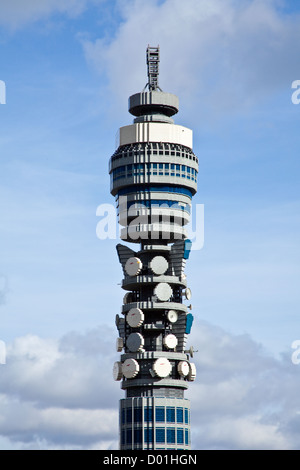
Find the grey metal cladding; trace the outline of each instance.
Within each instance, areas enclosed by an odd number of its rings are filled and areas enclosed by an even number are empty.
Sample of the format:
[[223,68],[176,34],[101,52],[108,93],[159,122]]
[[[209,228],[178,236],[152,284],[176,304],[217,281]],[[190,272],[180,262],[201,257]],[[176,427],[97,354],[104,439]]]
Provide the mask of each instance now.
[[136,252],[133,250],[124,245],[120,244],[119,243],[116,247],[120,263],[121,263],[124,275],[128,276],[127,275],[125,271],[125,266],[127,259],[136,255]]

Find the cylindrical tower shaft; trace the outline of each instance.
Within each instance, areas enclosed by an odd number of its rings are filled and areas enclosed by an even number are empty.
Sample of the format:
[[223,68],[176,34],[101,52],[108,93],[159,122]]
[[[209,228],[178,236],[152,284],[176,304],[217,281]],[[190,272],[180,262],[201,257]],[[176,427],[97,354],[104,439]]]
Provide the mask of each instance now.
[[189,221],[192,197],[197,189],[198,160],[192,149],[192,131],[186,127],[175,125],[172,116],[178,112],[178,97],[158,90],[158,74],[159,48],[147,48],[148,90],[129,97],[129,112],[135,116],[134,124],[120,128],[118,147],[110,160],[111,194],[116,198],[122,240],[136,245],[132,248],[118,243],[117,250],[124,276],[122,287],[125,292],[121,314],[116,316],[116,323],[119,334],[117,341],[117,351],[122,353],[120,360],[114,364],[114,379],[122,381],[121,386],[127,396],[120,401],[120,449],[190,449],[190,404],[183,394],[189,382],[195,380],[196,370],[186,350],[186,342],[194,318],[183,301],[190,299],[191,293],[187,285],[184,269],[191,249],[191,242],[187,238],[185,226]]

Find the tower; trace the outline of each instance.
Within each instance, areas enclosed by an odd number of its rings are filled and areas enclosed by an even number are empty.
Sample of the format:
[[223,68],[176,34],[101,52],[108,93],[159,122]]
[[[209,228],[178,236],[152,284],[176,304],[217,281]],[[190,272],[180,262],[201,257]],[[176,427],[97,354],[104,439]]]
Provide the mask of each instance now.
[[197,191],[198,160],[192,149],[192,131],[186,127],[175,125],[172,116],[178,112],[178,99],[175,95],[163,92],[158,84],[159,72],[159,47],[147,47],[148,82],[143,91],[129,97],[129,112],[135,117],[132,125],[120,127],[118,147],[110,159],[109,170],[111,181],[111,194],[115,197],[121,229],[120,238],[131,245],[117,244],[117,251],[123,272],[122,288],[125,292],[121,314],[116,316],[116,324],[119,334],[117,341],[117,351],[121,353],[120,360],[115,363],[113,369],[114,380],[121,381],[121,387],[127,396],[120,400],[120,450],[141,449],[189,449],[191,440],[190,431],[190,401],[183,397],[189,382],[195,380],[196,374],[195,366],[191,360],[193,356],[193,347],[186,351],[186,342],[192,326],[193,316],[189,311],[191,307],[184,304],[191,296],[184,270],[191,248],[191,242],[187,237],[185,226],[189,221],[192,197]]

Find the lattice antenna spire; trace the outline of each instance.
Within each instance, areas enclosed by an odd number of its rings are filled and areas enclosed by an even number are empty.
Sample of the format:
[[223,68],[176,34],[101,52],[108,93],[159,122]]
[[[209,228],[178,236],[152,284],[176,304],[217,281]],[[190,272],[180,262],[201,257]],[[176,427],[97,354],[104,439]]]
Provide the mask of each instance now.
[[148,82],[145,87],[145,89],[148,85],[149,91],[156,91],[158,90],[162,91],[158,84],[159,68],[160,57],[159,50],[159,46],[155,47],[152,47],[148,45],[146,53],[147,64],[148,76]]

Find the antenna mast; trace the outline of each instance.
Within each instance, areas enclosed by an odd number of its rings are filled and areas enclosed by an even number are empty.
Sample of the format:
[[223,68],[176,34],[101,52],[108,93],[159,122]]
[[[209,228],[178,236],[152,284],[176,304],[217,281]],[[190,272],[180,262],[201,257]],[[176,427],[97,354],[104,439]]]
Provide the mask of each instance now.
[[159,52],[159,46],[155,47],[152,47],[148,45],[146,53],[147,62],[148,76],[148,84],[147,82],[145,89],[148,85],[149,91],[157,91],[158,88],[161,92],[162,91],[158,84],[159,66],[160,57]]

